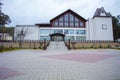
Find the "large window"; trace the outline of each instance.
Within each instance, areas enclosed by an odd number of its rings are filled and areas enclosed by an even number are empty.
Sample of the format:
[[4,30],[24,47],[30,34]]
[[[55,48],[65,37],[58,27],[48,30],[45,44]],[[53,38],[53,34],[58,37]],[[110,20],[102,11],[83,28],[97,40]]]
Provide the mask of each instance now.
[[68,21],[68,18],[69,14],[67,14],[64,16],[64,20],[67,21]]
[[86,37],[84,36],[76,36],[76,41],[82,41],[86,40]]
[[54,26],[58,26],[58,22],[56,20],[54,23]]
[[62,27],[63,27],[63,22],[59,22],[59,26]]
[[76,17],[75,16],[75,21],[79,21],[80,20]]
[[74,27],[74,22],[70,22],[70,27]]
[[45,38],[48,42],[50,40],[50,36],[40,36],[40,40],[44,41]]
[[51,34],[60,33],[58,34],[63,34],[63,30],[61,29],[55,29],[51,31]]
[[50,29],[40,29],[40,34],[50,34]]
[[74,30],[64,30],[64,34],[74,34]]
[[86,34],[85,30],[76,30],[76,34]]
[[80,27],[84,27],[84,24],[81,20],[80,23]]
[[59,21],[63,21],[63,17],[61,17],[60,16]]
[[66,27],[68,27],[68,22],[65,22],[64,25]]
[[70,13],[66,13],[68,14],[65,14],[59,17],[61,18],[57,19],[56,19],[53,25],[53,26],[58,27],[79,27],[83,28],[84,26],[84,21],[74,15]]
[[74,21],[74,17],[71,13],[70,16],[70,21]]
[[70,38],[70,41],[74,41],[74,36],[65,36],[65,40],[68,41]]
[[75,23],[75,27],[79,27],[79,22],[77,20]]

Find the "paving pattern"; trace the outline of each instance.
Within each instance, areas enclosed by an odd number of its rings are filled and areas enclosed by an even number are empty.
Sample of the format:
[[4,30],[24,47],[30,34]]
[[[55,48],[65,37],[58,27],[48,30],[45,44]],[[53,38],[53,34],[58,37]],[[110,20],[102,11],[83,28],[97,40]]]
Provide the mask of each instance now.
[[72,53],[70,54],[64,54],[56,55],[48,56],[44,56],[46,57],[54,59],[58,59],[72,61],[85,62],[93,63],[91,62],[96,62],[109,58],[117,56],[117,55],[103,54],[82,54],[76,53]]
[[0,55],[0,80],[120,80],[120,50],[115,50],[111,49],[107,50],[108,49],[100,50],[94,50],[90,49],[92,50],[64,50],[44,50],[19,50],[2,53]]

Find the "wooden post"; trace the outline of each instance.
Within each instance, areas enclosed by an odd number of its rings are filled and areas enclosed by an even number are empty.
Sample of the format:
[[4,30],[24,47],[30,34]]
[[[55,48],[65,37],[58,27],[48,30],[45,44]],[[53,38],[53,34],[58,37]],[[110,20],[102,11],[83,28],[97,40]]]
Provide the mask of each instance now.
[[68,50],[72,49],[70,47],[70,40],[69,38],[68,45]]
[[43,50],[46,50],[46,39],[44,39],[44,45]]

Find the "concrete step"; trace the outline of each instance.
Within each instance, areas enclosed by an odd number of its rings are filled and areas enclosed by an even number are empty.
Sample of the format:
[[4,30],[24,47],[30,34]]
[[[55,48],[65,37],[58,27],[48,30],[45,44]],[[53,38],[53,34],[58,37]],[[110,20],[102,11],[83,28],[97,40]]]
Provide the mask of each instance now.
[[47,50],[68,50],[63,41],[57,42],[59,41],[51,41],[49,46],[48,46]]

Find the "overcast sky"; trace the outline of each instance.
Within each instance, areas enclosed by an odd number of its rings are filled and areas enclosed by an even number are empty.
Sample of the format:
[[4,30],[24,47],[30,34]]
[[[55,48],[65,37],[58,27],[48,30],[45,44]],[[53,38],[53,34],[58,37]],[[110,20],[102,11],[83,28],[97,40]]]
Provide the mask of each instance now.
[[70,9],[77,13],[81,16],[85,18],[85,19],[92,18],[95,12],[96,8],[103,7],[104,7],[104,9],[108,12],[109,12],[114,16],[120,15],[120,0],[2,0],[2,1],[4,5],[2,7],[2,11],[8,15],[9,15],[12,21],[12,23],[8,26],[25,25],[34,25],[36,23],[49,23],[50,20],[56,16],[69,9]]

